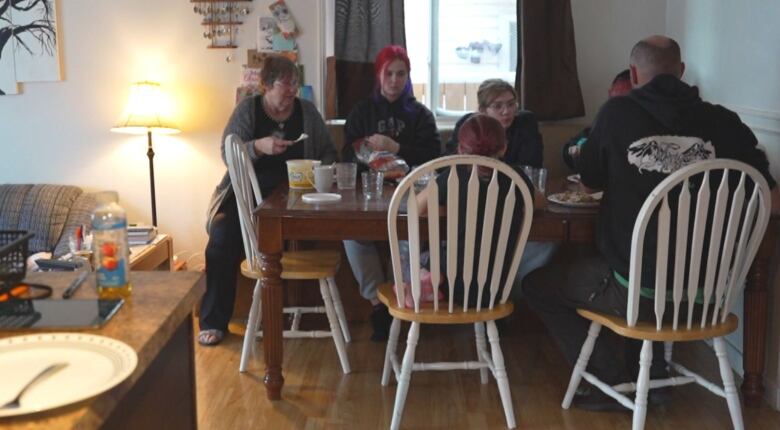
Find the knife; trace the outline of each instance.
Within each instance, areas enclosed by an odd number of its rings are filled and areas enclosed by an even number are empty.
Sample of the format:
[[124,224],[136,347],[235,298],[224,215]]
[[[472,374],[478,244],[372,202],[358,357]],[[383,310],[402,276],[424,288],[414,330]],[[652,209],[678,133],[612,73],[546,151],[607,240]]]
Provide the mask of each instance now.
[[79,275],[68,287],[62,294],[63,299],[68,299],[73,296],[73,295],[83,283],[91,272],[89,271],[82,271]]

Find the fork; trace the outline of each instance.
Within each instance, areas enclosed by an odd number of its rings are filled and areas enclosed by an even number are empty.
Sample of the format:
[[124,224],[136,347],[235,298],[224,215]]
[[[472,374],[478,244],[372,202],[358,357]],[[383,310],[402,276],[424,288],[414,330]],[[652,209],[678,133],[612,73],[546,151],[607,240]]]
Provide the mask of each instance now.
[[40,372],[28,382],[21,389],[14,399],[0,406],[0,409],[12,409],[20,407],[20,400],[29,388],[46,376],[54,373],[68,366],[68,363],[64,362],[55,363],[47,367]]

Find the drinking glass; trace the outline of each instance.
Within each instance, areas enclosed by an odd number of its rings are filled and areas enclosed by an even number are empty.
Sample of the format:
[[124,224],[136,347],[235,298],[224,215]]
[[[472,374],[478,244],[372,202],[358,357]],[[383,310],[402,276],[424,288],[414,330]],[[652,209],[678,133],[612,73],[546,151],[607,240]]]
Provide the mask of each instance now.
[[545,194],[548,171],[546,168],[540,168],[536,169],[535,176],[536,181],[534,185],[541,193],[541,194]]
[[383,172],[367,171],[361,174],[364,198],[369,200],[379,198],[382,196],[383,186]]
[[331,188],[333,181],[334,176],[333,171],[333,166],[314,166],[313,170],[314,174],[314,185],[317,191],[323,193],[328,192]]
[[354,189],[356,185],[357,164],[355,163],[345,162],[347,163],[336,163],[336,176],[337,186],[339,190],[348,189]]

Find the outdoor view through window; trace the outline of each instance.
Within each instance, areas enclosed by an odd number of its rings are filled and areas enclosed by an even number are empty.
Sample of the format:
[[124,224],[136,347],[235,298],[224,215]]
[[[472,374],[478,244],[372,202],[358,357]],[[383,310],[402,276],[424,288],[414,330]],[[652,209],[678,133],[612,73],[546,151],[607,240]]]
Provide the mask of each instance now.
[[416,98],[425,104],[438,116],[458,116],[467,111],[477,110],[476,92],[480,82],[489,78],[501,78],[513,84],[518,57],[516,0],[493,0],[478,2],[470,0],[405,0],[405,21],[407,46],[412,66],[411,76]]

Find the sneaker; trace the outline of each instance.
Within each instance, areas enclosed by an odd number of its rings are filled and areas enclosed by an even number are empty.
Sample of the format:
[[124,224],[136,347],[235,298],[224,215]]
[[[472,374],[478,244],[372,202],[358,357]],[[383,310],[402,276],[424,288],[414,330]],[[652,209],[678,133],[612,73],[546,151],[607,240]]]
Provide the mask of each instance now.
[[373,329],[373,333],[370,339],[376,342],[382,342],[388,340],[390,326],[392,322],[392,318],[387,307],[383,304],[379,303],[379,304],[374,305],[370,318]]

